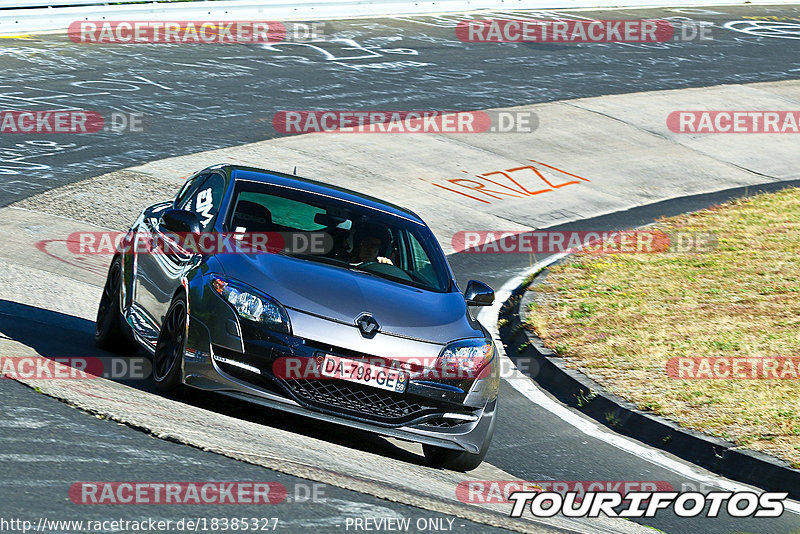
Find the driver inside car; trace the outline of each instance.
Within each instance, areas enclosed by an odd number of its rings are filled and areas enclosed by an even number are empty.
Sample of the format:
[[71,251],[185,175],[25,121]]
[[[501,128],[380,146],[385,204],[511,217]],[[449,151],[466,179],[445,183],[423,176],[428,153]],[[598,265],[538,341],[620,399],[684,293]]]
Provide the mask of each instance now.
[[390,231],[383,225],[372,223],[367,223],[355,231],[353,242],[354,245],[349,258],[350,263],[357,264],[375,262],[393,265],[393,262],[388,258],[379,255],[381,251],[386,250],[393,240]]

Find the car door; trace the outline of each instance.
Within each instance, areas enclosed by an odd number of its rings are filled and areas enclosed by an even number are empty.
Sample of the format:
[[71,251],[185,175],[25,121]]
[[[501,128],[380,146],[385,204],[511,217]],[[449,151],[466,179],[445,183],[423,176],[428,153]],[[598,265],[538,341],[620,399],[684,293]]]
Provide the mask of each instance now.
[[[181,278],[187,268],[194,264],[197,255],[180,251],[180,247],[162,246],[170,240],[160,225],[160,218],[146,218],[147,231],[153,235],[156,246],[151,253],[138,255],[137,287],[136,295],[138,307],[144,312],[156,327],[160,327],[176,290],[181,286]],[[174,208],[195,212],[200,222],[201,232],[213,231],[215,221],[219,211],[225,187],[225,177],[218,172],[212,172],[197,177],[191,185],[182,189],[175,201]]]

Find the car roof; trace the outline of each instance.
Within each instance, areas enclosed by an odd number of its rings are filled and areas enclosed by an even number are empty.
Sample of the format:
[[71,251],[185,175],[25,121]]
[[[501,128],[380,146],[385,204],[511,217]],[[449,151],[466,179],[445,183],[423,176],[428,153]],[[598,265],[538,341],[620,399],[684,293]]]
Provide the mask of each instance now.
[[242,179],[289,187],[309,193],[329,196],[395,215],[425,225],[420,217],[410,210],[382,200],[352,190],[294,175],[290,175],[276,171],[252,167],[232,165],[220,166],[226,169],[234,180]]

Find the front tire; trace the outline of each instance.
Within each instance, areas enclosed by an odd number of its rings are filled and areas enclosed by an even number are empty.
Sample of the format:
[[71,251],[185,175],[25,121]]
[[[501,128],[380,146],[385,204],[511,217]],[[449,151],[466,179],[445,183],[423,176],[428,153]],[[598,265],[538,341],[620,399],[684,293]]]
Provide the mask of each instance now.
[[120,257],[115,257],[111,263],[97,312],[94,337],[95,345],[101,349],[125,355],[131,355],[137,352],[138,346],[131,338],[127,330],[128,326],[125,322],[120,311],[120,298],[122,279],[122,261]]
[[182,293],[174,298],[166,315],[160,331],[153,359],[153,379],[156,390],[162,394],[175,395],[180,392],[181,386],[182,359],[185,351],[186,341],[187,311],[185,298]]
[[494,412],[488,429],[481,448],[478,453],[472,453],[461,450],[456,450],[430,445],[422,444],[423,452],[428,463],[435,467],[457,471],[466,472],[476,469],[483,461],[487,453],[493,437],[497,415],[497,405],[495,400]]

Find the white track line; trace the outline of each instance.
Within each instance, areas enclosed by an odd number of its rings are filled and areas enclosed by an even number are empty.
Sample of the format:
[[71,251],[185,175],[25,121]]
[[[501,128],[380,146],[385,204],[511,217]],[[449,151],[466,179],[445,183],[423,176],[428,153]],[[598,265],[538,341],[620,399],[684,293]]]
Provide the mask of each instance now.
[[[711,476],[699,471],[699,467],[680,462],[668,456],[663,452],[616,433],[592,419],[579,414],[547,396],[530,378],[522,374],[505,353],[497,328],[498,316],[500,308],[527,276],[556,262],[568,254],[557,254],[549,257],[506,282],[496,293],[495,304],[482,310],[477,318],[488,329],[495,340],[501,358],[505,358],[513,374],[505,379],[511,386],[531,401],[580,431],[589,436],[607,443],[639,458],[705,485],[710,485],[730,491],[751,491],[752,488],[725,478],[719,475]],[[786,510],[800,515],[800,503],[788,499],[784,502]]]

